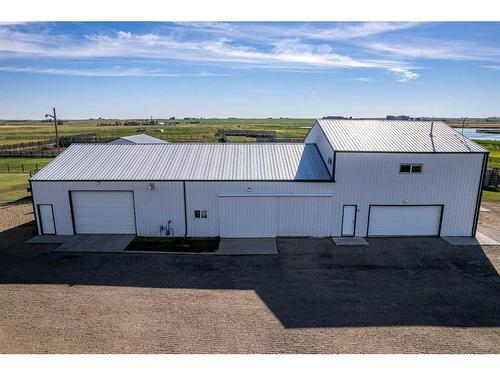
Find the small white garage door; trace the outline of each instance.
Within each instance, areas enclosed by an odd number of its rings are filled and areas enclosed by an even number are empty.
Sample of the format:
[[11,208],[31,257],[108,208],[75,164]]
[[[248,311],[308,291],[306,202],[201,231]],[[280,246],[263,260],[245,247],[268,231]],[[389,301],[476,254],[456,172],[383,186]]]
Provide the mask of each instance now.
[[220,237],[276,237],[276,197],[249,197],[239,196],[237,197],[223,197],[219,198],[219,215]]
[[73,214],[75,230],[76,234],[136,234],[134,207],[133,193],[129,191],[73,191],[71,194]]
[[370,207],[368,236],[435,236],[439,235],[439,230],[442,206],[372,206]]
[[219,197],[219,228],[221,237],[265,237],[288,236],[330,236],[332,214],[331,209],[332,201],[331,197],[317,196],[306,197],[302,196],[239,196],[235,197]]

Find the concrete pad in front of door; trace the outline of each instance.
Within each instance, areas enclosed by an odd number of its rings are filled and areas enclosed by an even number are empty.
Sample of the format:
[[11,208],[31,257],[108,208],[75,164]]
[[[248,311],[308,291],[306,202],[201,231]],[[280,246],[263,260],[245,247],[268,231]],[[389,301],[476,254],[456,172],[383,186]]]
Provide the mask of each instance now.
[[89,234],[90,235],[76,235],[71,239],[58,247],[55,251],[66,252],[122,252],[135,237],[135,235],[125,234],[127,235],[117,234],[97,234],[93,235]]
[[274,255],[278,254],[276,238],[232,238],[234,239],[226,238],[221,238],[220,240],[219,247],[216,253],[218,255]]
[[62,244],[73,238],[73,236],[71,235],[38,235],[25,242],[25,243],[32,244]]
[[336,246],[369,246],[369,244],[364,237],[334,237],[332,238]]
[[444,236],[443,239],[452,245],[461,246],[470,246],[493,245],[500,245],[500,243],[494,240],[479,232],[476,232],[476,237],[471,236],[467,236],[461,237],[463,236],[450,237]]

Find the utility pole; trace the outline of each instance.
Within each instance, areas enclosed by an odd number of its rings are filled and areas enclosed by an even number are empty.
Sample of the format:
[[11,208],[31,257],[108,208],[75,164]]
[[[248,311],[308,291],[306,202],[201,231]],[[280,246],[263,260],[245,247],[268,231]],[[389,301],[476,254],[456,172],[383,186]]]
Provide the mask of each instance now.
[[45,114],[46,119],[47,118],[51,117],[54,121],[55,130],[56,136],[56,143],[58,155],[60,152],[60,145],[58,132],[57,121],[56,110],[54,106],[53,108],[53,115],[47,114]]

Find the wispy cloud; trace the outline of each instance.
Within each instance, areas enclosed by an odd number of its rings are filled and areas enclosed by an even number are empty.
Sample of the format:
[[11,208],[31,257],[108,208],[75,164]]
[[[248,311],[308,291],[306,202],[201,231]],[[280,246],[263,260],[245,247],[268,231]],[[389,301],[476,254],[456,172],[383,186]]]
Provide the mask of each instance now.
[[295,23],[284,25],[277,24],[231,23],[205,22],[196,22],[192,23],[177,23],[179,27],[188,30],[193,27],[204,32],[232,38],[237,37],[243,37],[249,39],[259,40],[266,39],[270,40],[294,38],[317,40],[339,41],[355,39],[408,29],[418,26],[421,23],[413,22],[363,22],[340,24],[333,26],[323,23]]
[[[336,53],[329,44],[309,44],[296,39],[284,39],[271,42],[264,48],[259,49],[253,46],[244,45],[229,39],[223,38],[195,41],[178,40],[174,36],[156,33],[135,34],[127,31],[118,31],[114,35],[102,34],[86,35],[82,41],[77,41],[61,43],[61,35],[55,41],[46,35],[41,39],[36,35],[16,32],[14,39],[10,33],[0,32],[0,52],[4,55],[31,57],[45,57],[52,58],[57,57],[75,59],[86,59],[110,57],[136,57],[152,59],[179,60],[212,64],[255,66],[261,68],[281,69],[354,68],[388,69],[397,68],[409,70],[403,63],[396,61],[354,58],[344,54]],[[100,73],[92,72],[88,74],[96,75]],[[127,75],[133,75],[133,71]],[[153,72],[149,75],[158,74]]]
[[[118,70],[112,68],[88,70],[71,66],[72,60],[101,61],[107,58],[127,60],[135,58],[160,62],[173,61],[208,67],[216,65],[224,68],[239,69],[271,69],[292,72],[324,71],[341,68],[363,70],[369,69],[389,72],[401,83],[417,80],[421,74],[414,72],[415,60],[436,59],[489,61],[495,64],[500,58],[500,49],[459,41],[446,41],[409,37],[401,38],[398,32],[419,27],[420,23],[398,22],[362,22],[339,24],[311,23],[273,24],[251,23],[193,23],[159,24],[154,31],[135,33],[125,29],[112,31],[108,30],[85,35],[59,34],[38,24],[36,32],[26,26],[0,25],[0,58],[6,60],[42,58],[64,60],[71,68],[29,68],[33,72],[52,74],[103,76],[137,75],[150,76],[176,76],[175,73],[131,67]],[[7,69],[29,69],[8,64]],[[359,76],[358,81],[368,81]]]
[[496,70],[500,70],[500,65],[482,65],[484,66],[480,66],[483,68]]
[[428,59],[455,60],[468,60],[472,61],[496,59],[500,57],[500,49],[459,41],[439,41],[419,38],[421,39],[410,39],[405,41],[405,43],[399,43],[384,41],[367,42],[363,43],[364,47],[374,50],[404,57]]
[[392,73],[397,77],[398,82],[402,82],[402,83],[418,79],[420,76],[420,74],[414,72],[404,68],[389,68],[388,70]]
[[351,78],[351,80],[362,82],[371,82],[372,80],[371,78],[365,77],[353,77],[355,78]]
[[135,76],[152,77],[199,77],[222,76],[228,76],[228,74],[222,74],[206,72],[192,73],[171,73],[160,70],[156,70],[137,68],[126,68],[116,67],[108,69],[78,69],[56,68],[19,67],[13,66],[0,66],[0,72],[22,73],[47,74],[77,76],[100,77],[131,77]]

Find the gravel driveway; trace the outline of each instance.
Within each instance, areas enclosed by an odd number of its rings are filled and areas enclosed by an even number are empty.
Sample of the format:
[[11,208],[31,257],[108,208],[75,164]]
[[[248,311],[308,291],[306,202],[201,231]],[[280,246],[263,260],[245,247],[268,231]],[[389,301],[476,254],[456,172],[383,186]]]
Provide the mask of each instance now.
[[370,239],[371,247],[335,247],[330,239],[279,239],[280,256],[239,256],[143,254],[68,254],[51,252],[58,245],[25,245],[24,241],[34,235],[34,224],[16,225],[0,232],[0,352],[8,353],[500,353],[500,282],[497,271],[500,265],[500,247],[453,247],[440,239]]

